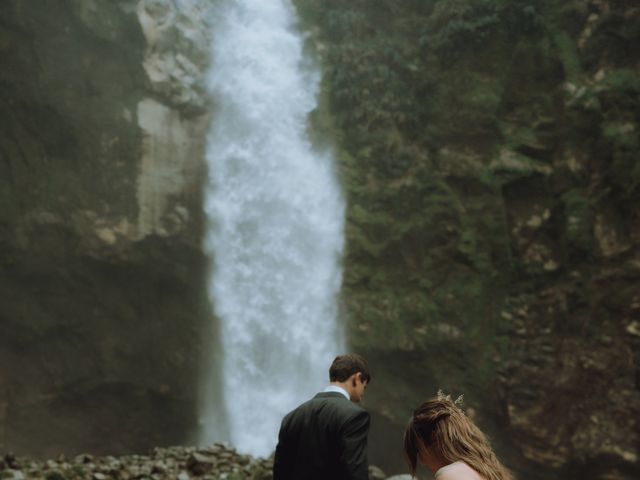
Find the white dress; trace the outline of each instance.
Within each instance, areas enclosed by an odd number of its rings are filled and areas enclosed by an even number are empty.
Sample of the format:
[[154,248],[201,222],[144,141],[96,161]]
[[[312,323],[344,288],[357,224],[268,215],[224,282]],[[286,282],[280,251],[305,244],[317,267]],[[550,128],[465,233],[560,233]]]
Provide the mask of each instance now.
[[435,478],[439,480],[483,480],[483,478],[474,470],[465,463],[460,460],[439,469],[435,474]]

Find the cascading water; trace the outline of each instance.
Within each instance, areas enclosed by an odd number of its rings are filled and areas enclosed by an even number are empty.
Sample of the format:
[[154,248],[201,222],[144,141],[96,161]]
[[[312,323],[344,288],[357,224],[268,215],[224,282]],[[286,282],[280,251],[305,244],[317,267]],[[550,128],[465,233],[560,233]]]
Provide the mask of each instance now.
[[208,85],[214,99],[214,114],[208,145],[209,181],[206,194],[206,214],[210,222],[205,245],[213,260],[209,289],[215,312],[220,321],[222,357],[222,407],[211,399],[203,410],[203,444],[221,439],[213,421],[217,409],[223,408],[231,442],[238,450],[258,456],[268,456],[275,447],[281,416],[328,383],[328,364],[343,347],[336,319],[336,298],[341,282],[340,258],[343,247],[344,204],[333,173],[331,154],[314,151],[306,134],[308,114],[315,108],[320,79],[317,70],[303,57],[303,37],[296,31],[294,7],[286,0],[223,0],[214,4],[212,22],[212,57]]

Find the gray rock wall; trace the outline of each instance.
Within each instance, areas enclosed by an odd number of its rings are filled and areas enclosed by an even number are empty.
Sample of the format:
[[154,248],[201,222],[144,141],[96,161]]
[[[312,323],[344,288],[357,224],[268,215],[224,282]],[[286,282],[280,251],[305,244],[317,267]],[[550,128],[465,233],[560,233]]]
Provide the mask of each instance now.
[[201,207],[205,137],[208,120],[202,78],[207,59],[207,42],[201,1],[108,1],[76,0],[29,2],[6,0],[0,8],[0,103],[2,110],[0,130],[0,318],[0,448],[35,455],[54,455],[61,451],[131,452],[157,445],[186,441],[197,428],[196,397],[201,355],[208,349],[210,310],[205,293],[206,262],[201,251],[202,217]]

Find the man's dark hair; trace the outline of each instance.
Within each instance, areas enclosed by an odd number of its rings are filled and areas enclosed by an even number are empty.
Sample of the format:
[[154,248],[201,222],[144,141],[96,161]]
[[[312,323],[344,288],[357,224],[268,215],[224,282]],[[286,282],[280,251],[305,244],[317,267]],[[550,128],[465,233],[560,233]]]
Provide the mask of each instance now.
[[344,382],[352,375],[359,372],[361,373],[361,380],[364,382],[370,382],[371,378],[366,360],[361,355],[355,354],[345,354],[336,357],[330,367],[329,371],[330,381],[333,382]]

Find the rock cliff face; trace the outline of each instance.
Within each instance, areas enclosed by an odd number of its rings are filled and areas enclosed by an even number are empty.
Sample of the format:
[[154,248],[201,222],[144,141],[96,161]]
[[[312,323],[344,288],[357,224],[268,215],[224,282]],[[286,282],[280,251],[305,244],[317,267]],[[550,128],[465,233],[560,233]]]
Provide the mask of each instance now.
[[640,254],[639,73],[640,10],[628,2],[467,1],[387,2],[296,0],[324,69],[324,104],[313,120],[318,130],[337,140],[341,172],[348,198],[347,251],[342,301],[353,347],[372,358],[382,392],[373,383],[366,402],[376,413],[372,436],[382,440],[399,431],[418,402],[441,388],[454,394],[465,393],[477,421],[488,431],[505,462],[524,478],[637,478],[639,470],[640,367],[639,306]]
[[88,0],[29,2],[7,0],[0,8],[1,94],[3,120],[0,129],[0,304],[0,449],[46,456],[60,451],[131,452],[170,442],[181,442],[197,428],[196,407],[197,384],[209,313],[205,292],[205,261],[200,246],[202,228],[201,189],[207,110],[201,82],[207,58],[206,28],[199,13],[205,2],[157,0],[107,2]]

